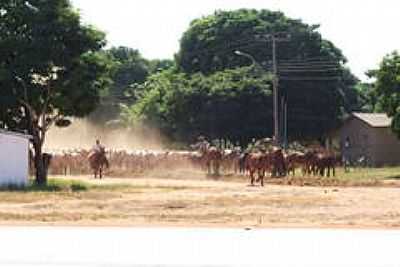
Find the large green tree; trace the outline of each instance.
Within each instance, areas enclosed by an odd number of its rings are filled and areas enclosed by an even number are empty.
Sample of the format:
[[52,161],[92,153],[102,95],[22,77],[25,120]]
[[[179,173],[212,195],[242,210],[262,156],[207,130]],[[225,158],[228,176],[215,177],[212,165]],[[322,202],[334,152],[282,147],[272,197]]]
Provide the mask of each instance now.
[[392,128],[395,133],[400,137],[400,54],[396,51],[395,51],[385,57],[382,61],[378,70],[371,72],[376,79],[375,87],[380,107],[389,116],[393,118],[392,123]]
[[281,12],[265,10],[242,9],[234,11],[219,11],[214,14],[194,20],[181,39],[180,50],[176,57],[178,68],[187,73],[201,72],[205,74],[228,68],[247,65],[248,59],[235,55],[234,51],[239,50],[250,54],[260,63],[267,65],[272,61],[272,42],[267,40],[268,34],[285,32],[290,34],[290,41],[277,43],[277,61],[313,59],[314,63],[317,59],[331,60],[338,63],[344,63],[346,60],[341,51],[329,41],[324,39],[318,31],[319,25],[308,25],[297,19],[288,18]]
[[[331,42],[322,38],[318,31],[319,25],[308,25],[297,19],[288,18],[281,12],[275,12],[267,10],[251,10],[243,9],[234,11],[219,11],[212,15],[195,20],[191,23],[190,27],[184,34],[181,41],[181,48],[176,57],[178,67],[182,71],[188,73],[200,72],[206,74],[249,64],[249,58],[234,54],[237,50],[249,54],[268,72],[272,72],[272,48],[271,35],[290,35],[289,40],[276,43],[276,52],[279,80],[280,98],[286,98],[288,105],[288,135],[293,139],[313,138],[322,136],[328,131],[338,125],[343,114],[352,111],[357,105],[357,92],[355,88],[357,80],[344,65],[346,60],[341,51]],[[272,113],[272,106],[266,102],[266,113]]]
[[111,75],[112,85],[106,90],[102,91],[100,104],[96,110],[89,116],[89,120],[94,123],[103,125],[110,121],[117,120],[119,117],[121,104],[132,104],[135,100],[132,93],[132,88],[136,84],[144,83],[150,72],[149,67],[149,62],[140,55],[139,51],[128,47],[114,47],[103,51],[105,57],[107,57],[112,63]]
[[36,182],[40,184],[46,183],[47,175],[44,163],[42,149],[48,129],[53,125],[68,126],[67,118],[72,116],[83,117],[95,109],[99,101],[99,92],[109,84],[108,74],[109,68],[109,61],[101,53],[97,53],[105,44],[105,34],[91,27],[82,24],[79,15],[72,7],[68,0],[2,0],[0,6],[0,127],[15,130],[23,130],[32,136],[32,144],[34,151],[34,163],[36,171]]
[[[303,139],[320,137],[339,124],[343,114],[358,107],[358,93],[355,89],[358,80],[345,66],[346,59],[338,48],[331,42],[322,38],[317,25],[308,25],[299,20],[286,17],[283,13],[264,10],[252,10],[242,9],[234,11],[219,11],[214,14],[194,20],[181,39],[180,50],[176,57],[177,71],[184,74],[186,80],[181,87],[193,83],[198,77],[202,77],[201,85],[191,85],[188,93],[193,94],[194,99],[202,97],[195,94],[199,88],[209,88],[203,90],[209,92],[208,111],[204,110],[200,101],[193,102],[199,112],[198,116],[203,116],[215,121],[212,131],[207,122],[196,124],[198,133],[206,132],[213,137],[228,137],[232,131],[236,132],[240,129],[242,136],[234,135],[238,139],[242,140],[260,136],[269,136],[273,135],[272,96],[252,95],[264,107],[253,109],[252,102],[243,105],[246,94],[235,94],[235,101],[231,102],[218,96],[213,88],[221,86],[226,93],[235,88],[243,88],[238,74],[234,79],[227,78],[228,84],[215,78],[221,73],[221,77],[229,76],[229,70],[245,67],[253,67],[254,74],[272,73],[272,45],[270,36],[290,34],[290,40],[283,42],[277,42],[276,52],[277,56],[280,94],[279,99],[285,98],[288,104],[288,134],[290,139]],[[250,113],[251,117],[244,119],[231,111],[238,108],[239,114]],[[155,108],[154,103],[143,101],[147,107],[142,109],[143,112]],[[222,114],[227,117],[231,116],[229,125],[220,121]],[[190,107],[184,106],[180,111],[189,114]],[[181,122],[192,124],[192,122],[176,117]],[[255,88],[258,81],[259,76],[253,80]],[[188,128],[182,125],[177,131]],[[263,81],[270,87],[271,81]],[[242,103],[239,107],[236,102]]]
[[107,52],[116,63],[113,73],[112,78],[114,82],[112,87],[110,89],[110,95],[118,97],[125,97],[125,92],[129,86],[135,83],[143,83],[146,79],[150,73],[150,69],[148,60],[144,59],[140,54],[138,50],[126,47],[114,47],[107,51]]
[[256,76],[251,68],[244,67],[235,69],[222,71],[208,76],[199,73],[192,75],[177,73],[172,70],[165,71],[151,76],[146,83],[142,85],[142,96],[136,104],[124,109],[123,116],[126,122],[131,125],[138,122],[159,128],[172,139],[188,142],[192,141],[200,133],[212,138],[218,138],[222,137],[245,144],[252,138],[259,138],[267,135],[272,124],[269,118],[272,114],[265,110],[265,103],[271,104],[270,75]]
[[382,112],[381,104],[379,100],[377,92],[375,88],[375,84],[372,82],[360,82],[356,85],[358,101],[358,106],[353,110],[357,111],[369,113],[380,112]]
[[[146,80],[149,75],[174,67],[174,62],[171,60],[158,60],[160,59],[151,60],[145,59],[138,50],[132,48],[120,46],[121,47],[113,47],[104,51],[104,54],[113,62],[111,74],[112,85],[107,90],[102,92],[101,99],[101,103],[97,109],[88,117],[91,121],[97,124],[104,124],[108,125],[108,123],[118,121],[120,120],[121,105],[132,105],[137,99],[138,91],[141,87],[140,85]],[[115,126],[115,124],[111,123],[110,125]]]

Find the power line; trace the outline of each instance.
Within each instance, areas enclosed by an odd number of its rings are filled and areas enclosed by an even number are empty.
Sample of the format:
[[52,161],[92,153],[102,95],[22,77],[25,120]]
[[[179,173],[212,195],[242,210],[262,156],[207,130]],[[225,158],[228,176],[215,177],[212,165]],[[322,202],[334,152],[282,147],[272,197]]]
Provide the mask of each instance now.
[[289,63],[304,62],[308,62],[313,61],[317,62],[326,61],[332,61],[332,58],[324,57],[305,57],[301,59],[293,59],[281,60],[278,62],[285,63]]
[[340,64],[336,63],[335,63],[328,62],[319,64],[311,63],[306,63],[294,65],[295,64],[279,64],[278,66],[282,69],[300,69],[315,68],[319,69],[330,68],[340,68],[341,70],[342,66]]
[[279,66],[286,67],[290,67],[294,68],[299,67],[301,68],[302,67],[314,66],[317,67],[332,66],[337,67],[341,65],[336,62],[323,62],[319,63],[311,62],[303,62],[305,63],[297,64],[284,64],[278,63]]
[[343,77],[339,76],[323,77],[289,77],[281,76],[280,79],[290,81],[320,81],[335,80],[339,80]]
[[[328,71],[332,70],[336,70],[340,71],[342,70],[342,66],[341,65],[336,63],[337,64],[327,64],[323,65],[313,64],[293,65],[295,66],[288,65],[284,65],[278,64],[277,67],[278,71],[281,70],[287,70],[292,71],[305,70],[303,71],[312,70],[310,71],[317,70],[328,70]],[[266,70],[272,71],[273,69],[273,65],[271,64],[257,64],[261,66]]]
[[195,55],[208,54],[214,52],[214,53],[219,52],[226,53],[226,52],[230,53],[238,48],[243,46],[244,45],[248,47],[255,46],[257,46],[264,42],[263,41],[246,38],[241,38],[243,39],[238,39],[233,42],[227,42],[220,45],[215,46],[211,48],[207,48],[197,49],[192,53]]
[[278,72],[336,72],[340,70],[341,69],[335,68],[327,68],[325,69],[278,69]]

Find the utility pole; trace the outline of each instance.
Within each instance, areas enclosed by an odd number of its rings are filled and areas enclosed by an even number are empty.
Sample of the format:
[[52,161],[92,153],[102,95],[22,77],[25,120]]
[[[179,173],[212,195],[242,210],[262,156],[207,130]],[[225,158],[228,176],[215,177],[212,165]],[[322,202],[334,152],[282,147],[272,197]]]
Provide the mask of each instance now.
[[276,54],[276,39],[274,34],[271,35],[272,44],[272,48],[273,78],[273,102],[274,130],[274,138],[273,138],[276,145],[280,145],[279,120],[279,103],[278,99],[279,93],[278,89],[279,83],[278,72]]
[[287,95],[284,98],[284,108],[283,106],[284,114],[284,120],[283,118],[284,124],[284,134],[283,132],[284,140],[284,148],[287,149],[288,147],[288,138],[287,134],[288,132],[287,127],[288,129],[287,112]]
[[272,42],[272,52],[273,82],[272,80],[273,88],[273,106],[274,128],[274,141],[276,145],[281,146],[281,141],[279,116],[279,77],[278,73],[277,50],[277,43],[280,42],[290,41],[290,35],[284,31],[279,33],[274,33],[265,35],[266,39]]
[[[280,108],[279,97],[279,75],[278,71],[277,48],[277,42],[285,42],[290,41],[291,35],[285,32],[276,33],[261,35],[257,35],[258,38],[263,39],[268,42],[272,42],[272,67],[273,77],[272,81],[273,89],[273,110],[274,130],[274,134],[273,139],[276,146],[281,146],[283,137],[280,133],[280,126],[284,126],[279,123],[285,119],[283,118],[279,119],[279,113]],[[252,67],[258,65],[254,57],[249,54],[236,50],[234,53],[238,55],[248,57],[252,62]],[[284,130],[281,129],[283,134]],[[282,105],[283,108],[283,102]],[[283,116],[283,110],[282,113]]]

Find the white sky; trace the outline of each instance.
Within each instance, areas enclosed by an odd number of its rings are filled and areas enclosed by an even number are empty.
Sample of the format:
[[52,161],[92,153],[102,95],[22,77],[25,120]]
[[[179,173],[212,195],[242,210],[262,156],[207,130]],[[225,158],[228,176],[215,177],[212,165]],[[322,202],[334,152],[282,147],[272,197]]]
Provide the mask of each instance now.
[[75,7],[79,9],[85,22],[89,23],[106,32],[109,45],[118,46],[126,46],[138,49],[145,58],[172,58],[174,53],[178,51],[180,38],[189,25],[190,21],[201,16],[211,14],[217,9],[230,10],[241,8],[249,8],[277,10],[283,11],[286,15],[292,18],[299,18],[310,24],[321,24],[320,32],[324,38],[330,40],[341,49],[349,61],[348,65],[359,78],[365,79],[363,73],[369,69],[377,67],[382,57],[396,49],[400,49],[399,19],[400,1],[395,0],[256,0],[103,0],[71,0]]

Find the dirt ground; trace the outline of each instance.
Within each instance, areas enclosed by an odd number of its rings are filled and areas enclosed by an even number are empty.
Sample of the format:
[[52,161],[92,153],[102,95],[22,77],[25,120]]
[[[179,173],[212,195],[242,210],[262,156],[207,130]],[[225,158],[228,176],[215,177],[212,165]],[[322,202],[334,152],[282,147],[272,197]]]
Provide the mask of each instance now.
[[268,182],[265,187],[249,187],[247,177],[225,178],[221,180],[215,180],[188,173],[186,177],[165,177],[153,176],[130,178],[108,178],[104,180],[94,180],[88,177],[72,177],[76,179],[97,186],[86,191],[68,192],[0,192],[0,225],[95,225],[138,226],[186,226],[195,227],[199,226],[224,227],[273,227],[382,228],[400,228],[400,188],[397,184],[364,187],[314,186],[279,185]]

